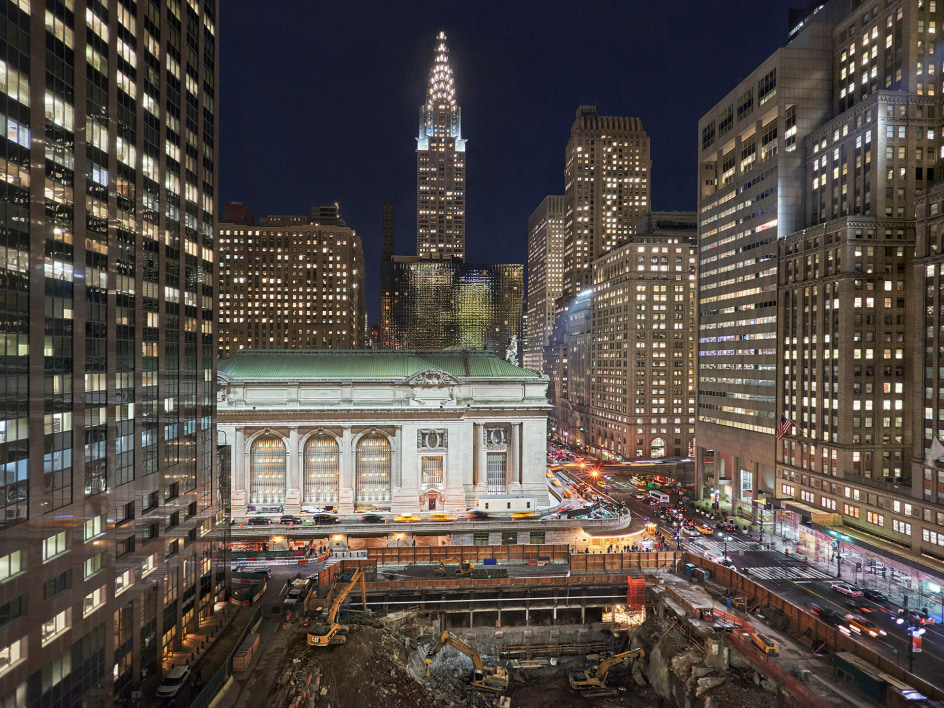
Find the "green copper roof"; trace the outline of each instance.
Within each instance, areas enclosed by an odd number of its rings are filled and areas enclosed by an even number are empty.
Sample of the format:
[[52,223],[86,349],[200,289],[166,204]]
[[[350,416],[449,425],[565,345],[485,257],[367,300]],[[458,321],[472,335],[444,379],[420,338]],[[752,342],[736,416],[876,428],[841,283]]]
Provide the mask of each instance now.
[[453,350],[431,351],[396,350],[242,350],[231,358],[218,362],[218,374],[231,379],[279,379],[288,380],[311,379],[377,379],[406,378],[428,369],[441,370],[457,378],[472,377],[526,377],[539,378],[538,374],[523,369],[482,350]]

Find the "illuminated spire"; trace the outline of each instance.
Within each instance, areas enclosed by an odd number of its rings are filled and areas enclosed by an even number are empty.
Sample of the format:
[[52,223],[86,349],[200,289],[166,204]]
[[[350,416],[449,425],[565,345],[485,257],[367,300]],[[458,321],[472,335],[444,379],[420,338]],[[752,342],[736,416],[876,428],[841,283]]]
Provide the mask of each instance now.
[[448,58],[448,50],[446,46],[446,37],[444,32],[440,32],[437,39],[436,55],[429,82],[427,106],[433,108],[435,104],[445,103],[452,107],[456,106],[455,88],[453,74]]

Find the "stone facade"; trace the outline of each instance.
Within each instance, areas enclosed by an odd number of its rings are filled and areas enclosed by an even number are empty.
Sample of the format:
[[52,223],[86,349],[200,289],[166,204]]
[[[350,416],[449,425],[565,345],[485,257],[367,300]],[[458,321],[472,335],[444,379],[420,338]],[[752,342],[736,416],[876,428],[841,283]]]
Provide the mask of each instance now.
[[[441,366],[428,364],[419,352],[343,352],[348,361],[336,368],[338,352],[303,352],[285,362],[285,352],[247,352],[220,363],[218,411],[221,442],[232,446],[232,516],[238,516],[280,506],[284,513],[299,513],[303,508],[331,506],[340,513],[380,510],[401,513],[434,510],[459,511],[474,507],[479,496],[532,497],[540,507],[548,504],[545,471],[547,380],[482,352],[430,352]],[[457,375],[446,369],[468,370],[462,359],[491,365],[499,375]],[[294,365],[304,360],[334,362],[321,373],[318,363],[301,371]],[[264,363],[253,371],[239,363],[249,359]]]

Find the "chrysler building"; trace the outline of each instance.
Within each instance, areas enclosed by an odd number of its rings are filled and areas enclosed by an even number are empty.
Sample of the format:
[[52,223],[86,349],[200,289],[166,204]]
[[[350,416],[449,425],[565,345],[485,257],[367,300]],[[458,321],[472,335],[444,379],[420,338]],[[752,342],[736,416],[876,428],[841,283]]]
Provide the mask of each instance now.
[[457,105],[453,73],[449,61],[445,34],[441,31],[437,38],[435,61],[430,74],[426,103],[421,106],[417,147],[417,255],[421,258],[440,259],[454,257],[465,260],[465,207],[466,181],[465,141],[461,136],[461,108]]

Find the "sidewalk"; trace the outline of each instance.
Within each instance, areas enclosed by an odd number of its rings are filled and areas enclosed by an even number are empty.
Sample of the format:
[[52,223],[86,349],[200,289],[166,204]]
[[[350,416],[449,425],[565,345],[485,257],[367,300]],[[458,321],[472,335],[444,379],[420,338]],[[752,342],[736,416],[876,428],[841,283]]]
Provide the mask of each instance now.
[[[199,692],[195,682],[198,674],[203,683],[207,682],[225,662],[236,647],[237,640],[257,609],[256,605],[240,606],[226,604],[194,633],[187,635],[183,640],[181,649],[170,653],[164,665],[186,664],[193,668],[193,677],[188,688],[194,698]],[[141,683],[142,708],[162,706],[166,703],[154,695],[162,680],[164,672],[156,672],[148,675]]]
[[[835,561],[830,562],[828,558],[807,555],[801,545],[798,554],[796,543],[790,539],[786,540],[780,536],[765,536],[765,543],[769,543],[771,550],[783,552],[791,558],[802,560],[806,558],[807,563],[828,575],[842,581],[864,588],[874,589],[886,595],[891,605],[914,610],[927,610],[929,616],[937,622],[941,622],[942,612],[942,601],[940,597],[930,597],[926,595],[919,595],[891,580],[889,576],[882,578],[880,574],[873,574],[861,571],[856,572],[854,563],[843,562],[840,571],[841,575],[837,575],[837,565]],[[756,531],[751,537],[756,539]]]

